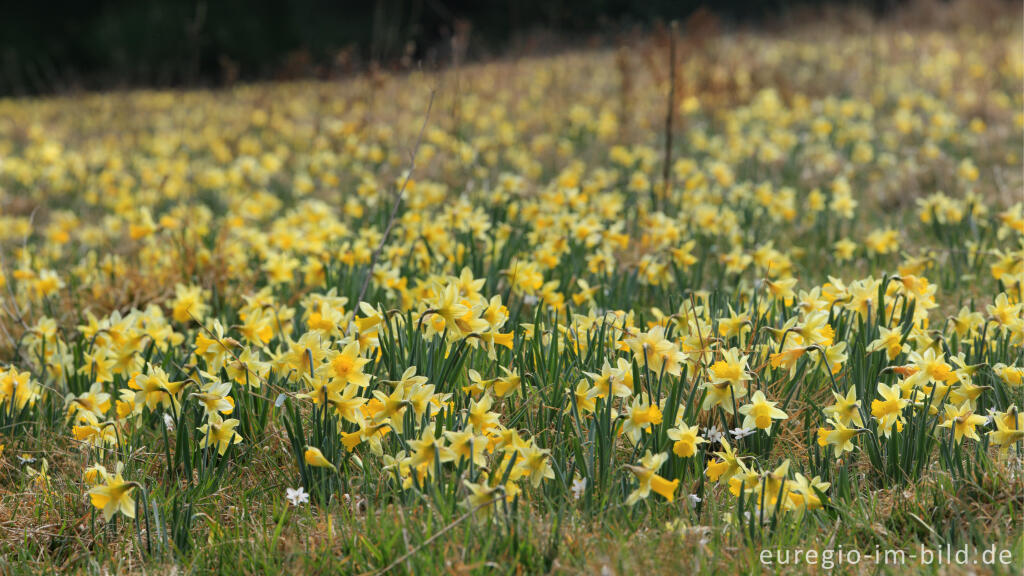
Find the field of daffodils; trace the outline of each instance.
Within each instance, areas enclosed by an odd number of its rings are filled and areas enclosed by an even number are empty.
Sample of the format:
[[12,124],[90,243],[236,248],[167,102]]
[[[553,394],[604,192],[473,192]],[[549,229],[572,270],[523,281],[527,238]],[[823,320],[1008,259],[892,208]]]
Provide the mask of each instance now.
[[[838,26],[669,40],[658,35],[618,48],[330,81],[247,85],[216,91],[131,91],[0,101],[0,573],[574,574],[803,572],[870,573],[1018,573],[1024,561],[1024,303],[1024,49],[1019,16],[983,28],[876,26],[868,33]],[[967,548],[973,566],[908,559]],[[907,566],[888,563],[891,550],[907,552]]]

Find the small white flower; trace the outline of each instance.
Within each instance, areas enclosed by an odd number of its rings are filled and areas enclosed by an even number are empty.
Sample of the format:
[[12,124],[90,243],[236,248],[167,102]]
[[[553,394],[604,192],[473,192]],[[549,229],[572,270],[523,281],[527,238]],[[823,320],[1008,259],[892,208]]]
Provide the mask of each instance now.
[[703,500],[695,494],[688,494],[688,498],[691,508],[695,508]]
[[745,512],[745,518],[748,522],[752,519],[760,519],[760,523],[763,525],[767,525],[771,523],[771,515],[774,514],[774,509],[770,510],[766,508],[763,514],[760,507],[755,505],[753,508],[752,512]]
[[574,500],[578,500],[583,494],[586,488],[587,482],[586,478],[575,478],[573,481],[572,487],[571,489],[573,494]]
[[165,412],[163,415],[163,418],[165,426],[168,431],[174,431],[175,423],[173,418],[170,414]]
[[738,427],[737,428],[730,430],[729,433],[731,435],[737,440],[739,440],[754,433],[755,429],[745,429]]
[[716,425],[705,430],[705,436],[708,441],[712,443],[718,442],[722,438],[723,434],[718,430],[718,426]]
[[26,454],[18,456],[19,464],[30,464],[35,462],[36,458],[33,457]]
[[293,506],[297,506],[309,502],[309,494],[305,492],[304,488],[300,486],[298,489],[286,488],[286,497]]

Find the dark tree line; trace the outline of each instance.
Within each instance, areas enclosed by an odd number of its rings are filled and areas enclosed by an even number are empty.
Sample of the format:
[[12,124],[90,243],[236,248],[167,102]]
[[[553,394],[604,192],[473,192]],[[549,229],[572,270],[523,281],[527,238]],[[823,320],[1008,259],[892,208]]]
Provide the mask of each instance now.
[[0,13],[0,95],[144,85],[154,86],[215,85],[239,79],[248,80],[341,73],[363,68],[374,62],[390,68],[420,61],[428,65],[446,63],[455,49],[470,58],[500,53],[532,33],[544,31],[549,42],[578,42],[596,35],[610,36],[634,28],[686,17],[701,9],[728,23],[745,24],[786,16],[790,11],[829,4],[858,5],[879,14],[902,0],[719,0],[125,0],[51,0],[42,2],[8,2]]

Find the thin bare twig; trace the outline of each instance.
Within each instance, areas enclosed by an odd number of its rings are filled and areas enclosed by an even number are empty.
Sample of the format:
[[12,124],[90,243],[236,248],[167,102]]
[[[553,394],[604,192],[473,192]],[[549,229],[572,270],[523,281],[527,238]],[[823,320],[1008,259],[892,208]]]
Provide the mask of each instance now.
[[374,574],[380,575],[388,572],[414,555],[422,549],[429,545],[479,510],[496,502],[505,496],[499,493],[497,496],[472,508],[414,548],[399,557],[386,567]]
[[[671,192],[672,184],[671,180],[673,135],[673,128],[675,116],[676,60],[676,47],[677,25],[674,20],[670,25],[669,38],[669,88],[665,126],[665,142],[663,164],[663,185],[662,196],[667,204]],[[653,208],[658,209],[657,200]]]
[[429,119],[437,88],[432,88],[427,110],[411,155],[409,168],[397,195],[385,229],[380,242],[371,255],[368,270],[362,284],[356,304],[363,301],[371,277],[378,258],[384,247],[396,221],[399,209],[408,183],[416,166],[415,162],[425,129]]

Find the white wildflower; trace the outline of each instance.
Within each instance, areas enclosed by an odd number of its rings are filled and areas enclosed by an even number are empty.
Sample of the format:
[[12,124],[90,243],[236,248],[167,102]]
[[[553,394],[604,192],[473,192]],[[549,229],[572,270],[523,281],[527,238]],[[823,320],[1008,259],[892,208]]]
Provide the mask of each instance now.
[[586,489],[587,481],[585,478],[575,478],[572,485],[571,489],[573,494],[574,500],[578,500],[582,496]]
[[309,494],[305,492],[304,488],[300,486],[298,489],[286,488],[286,497],[293,506],[297,506],[309,502]]

